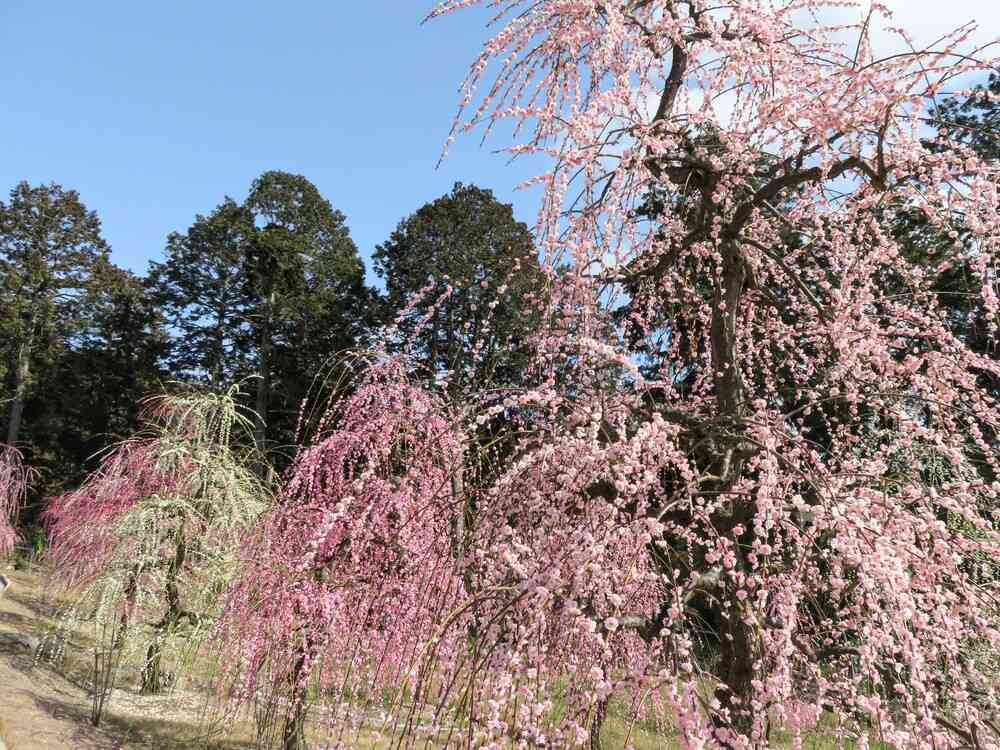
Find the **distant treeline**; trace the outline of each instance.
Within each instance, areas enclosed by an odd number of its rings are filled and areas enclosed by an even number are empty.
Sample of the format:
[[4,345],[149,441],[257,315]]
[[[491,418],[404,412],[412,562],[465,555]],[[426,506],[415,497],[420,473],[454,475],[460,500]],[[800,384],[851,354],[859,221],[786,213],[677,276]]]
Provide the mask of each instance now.
[[167,237],[160,257],[143,277],[113,265],[98,215],[86,207],[77,192],[57,184],[17,184],[0,208],[0,442],[17,446],[41,475],[34,487],[34,510],[43,498],[77,486],[98,465],[97,454],[136,431],[147,395],[192,386],[220,392],[241,380],[246,410],[255,420],[255,441],[278,468],[286,464],[301,428],[303,403],[322,403],[343,373],[336,372],[339,352],[378,345],[392,349],[407,346],[430,379],[447,370],[451,378],[438,387],[457,388],[464,377],[511,383],[518,378],[516,348],[530,324],[523,304],[490,305],[490,300],[529,300],[544,287],[530,230],[486,189],[462,184],[408,216],[374,253],[374,268],[385,290],[365,285],[365,269],[344,217],[304,176],[269,170],[256,179],[242,203],[230,198]]

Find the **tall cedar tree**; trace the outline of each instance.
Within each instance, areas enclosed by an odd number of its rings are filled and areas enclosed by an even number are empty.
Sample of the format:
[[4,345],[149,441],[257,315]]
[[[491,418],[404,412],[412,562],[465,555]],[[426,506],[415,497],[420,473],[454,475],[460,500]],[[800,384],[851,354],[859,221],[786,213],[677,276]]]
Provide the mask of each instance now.
[[299,405],[315,374],[335,352],[354,344],[360,333],[359,321],[364,312],[364,267],[345,222],[345,216],[331,205],[304,176],[269,170],[254,181],[246,205],[257,227],[246,258],[245,280],[254,305],[250,320],[257,353],[255,411],[258,416],[256,436],[258,446],[263,452],[274,439],[289,445],[294,437],[291,431]]
[[25,406],[36,382],[38,370],[53,360],[62,340],[79,327],[79,304],[96,264],[107,262],[108,251],[96,213],[87,210],[75,191],[64,189],[55,183],[34,187],[22,181],[11,191],[8,204],[0,203],[0,340],[7,371],[4,398],[6,404],[6,442],[12,445],[20,440]]
[[364,283],[364,269],[341,212],[335,210],[306,177],[270,170],[255,180],[243,205],[228,198],[208,217],[199,216],[187,232],[169,237],[166,261],[152,266],[151,278],[168,320],[177,332],[169,362],[175,371],[218,390],[235,381],[254,377],[252,409],[258,416],[254,437],[261,448],[279,452],[294,442],[298,408],[317,374],[334,354],[360,341],[372,298]]
[[457,183],[450,193],[427,204],[401,222],[386,242],[378,246],[374,254],[375,268],[386,284],[387,295],[382,313],[383,322],[390,326],[400,315],[398,345],[412,347],[432,378],[448,373],[448,391],[454,396],[470,383],[510,386],[520,382],[525,359],[522,346],[537,322],[534,302],[543,299],[545,283],[531,233],[525,224],[515,220],[511,206],[497,201],[489,189]]
[[227,197],[208,217],[199,215],[185,233],[172,232],[167,239],[166,256],[164,262],[151,264],[149,278],[154,294],[177,337],[168,357],[168,367],[175,376],[206,383],[216,391],[246,374],[250,365],[249,315],[252,304],[243,281],[245,255],[254,231],[252,218],[244,207]]

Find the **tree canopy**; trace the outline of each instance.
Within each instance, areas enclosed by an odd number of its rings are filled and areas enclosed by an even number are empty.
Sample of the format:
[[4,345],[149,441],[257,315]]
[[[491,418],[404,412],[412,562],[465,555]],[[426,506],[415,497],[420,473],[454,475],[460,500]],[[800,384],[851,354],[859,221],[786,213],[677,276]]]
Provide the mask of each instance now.
[[220,390],[251,377],[254,397],[247,405],[258,416],[255,434],[260,446],[288,450],[293,443],[299,407],[325,362],[338,352],[362,342],[373,297],[364,283],[364,268],[343,217],[304,176],[270,170],[256,179],[242,205],[227,197],[208,217],[199,216],[185,233],[173,233],[168,239],[166,260],[151,265],[151,282],[166,316],[177,333],[168,360],[172,371]]
[[388,327],[398,323],[399,341],[419,358],[431,380],[446,372],[449,389],[455,394],[473,383],[512,386],[520,383],[520,368],[525,365],[525,343],[537,325],[545,293],[546,277],[539,265],[533,238],[527,226],[514,218],[511,206],[497,201],[490,190],[458,183],[449,194],[430,202],[402,221],[387,241],[377,247],[372,260],[387,289],[382,322]]
[[33,187],[22,181],[11,191],[8,203],[0,203],[0,327],[3,332],[9,400],[6,421],[7,444],[16,444],[20,438],[25,403],[32,389],[40,363],[52,360],[62,338],[72,334],[78,325],[78,302],[86,287],[95,266],[108,261],[108,248],[101,234],[100,220],[94,212],[88,211],[75,191],[65,190],[55,183]]

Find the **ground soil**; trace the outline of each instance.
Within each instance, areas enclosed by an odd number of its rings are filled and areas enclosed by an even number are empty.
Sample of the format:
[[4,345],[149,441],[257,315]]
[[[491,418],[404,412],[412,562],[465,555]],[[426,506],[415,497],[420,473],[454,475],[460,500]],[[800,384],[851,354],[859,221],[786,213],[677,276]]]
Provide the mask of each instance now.
[[45,579],[37,572],[16,571],[0,562],[0,572],[11,580],[12,585],[0,599],[0,741],[10,750],[175,750],[197,748],[220,750],[252,747],[247,741],[222,740],[217,733],[209,733],[203,720],[208,698],[191,692],[145,698],[130,691],[114,691],[100,728],[91,725],[91,692],[81,677],[38,660],[31,650],[32,641],[44,638],[54,624],[59,608],[58,598],[47,593]]

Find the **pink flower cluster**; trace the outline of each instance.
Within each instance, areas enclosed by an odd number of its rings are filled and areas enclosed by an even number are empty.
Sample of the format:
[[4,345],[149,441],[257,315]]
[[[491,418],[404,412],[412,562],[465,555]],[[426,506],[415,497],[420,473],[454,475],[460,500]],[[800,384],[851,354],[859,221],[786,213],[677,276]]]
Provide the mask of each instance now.
[[[122,443],[107,456],[97,471],[77,490],[50,499],[43,515],[50,545],[47,555],[55,575],[69,587],[86,585],[106,570],[112,559],[129,559],[129,552],[120,548],[123,541],[116,531],[117,520],[143,500],[167,491],[177,480],[177,476],[164,471],[158,458],[158,444],[153,438],[135,438]],[[132,539],[131,543],[140,544],[142,540]]]
[[0,557],[10,555],[19,539],[15,526],[17,515],[24,501],[33,476],[31,469],[24,464],[23,458],[19,451],[11,446],[0,445]]
[[310,688],[342,701],[379,702],[385,689],[416,685],[428,677],[416,668],[426,649],[448,650],[449,645],[428,640],[463,595],[463,584],[454,561],[454,523],[463,499],[454,497],[452,477],[463,461],[462,444],[441,405],[433,396],[406,381],[400,361],[391,360],[372,366],[354,392],[330,410],[314,443],[303,449],[288,474],[283,498],[244,545],[242,571],[228,593],[225,614],[215,636],[223,654],[223,674],[234,708],[257,699],[297,707]]

